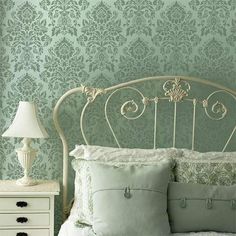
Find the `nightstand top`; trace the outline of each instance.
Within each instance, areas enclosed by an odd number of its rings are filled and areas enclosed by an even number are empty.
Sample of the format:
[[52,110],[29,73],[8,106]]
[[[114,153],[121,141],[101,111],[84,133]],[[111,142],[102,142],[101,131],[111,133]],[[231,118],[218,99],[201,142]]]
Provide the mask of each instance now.
[[60,187],[58,181],[48,180],[40,180],[39,179],[38,184],[31,186],[20,186],[16,184],[16,180],[0,180],[0,195],[31,195],[29,194],[36,195],[34,194],[41,195],[59,195]]

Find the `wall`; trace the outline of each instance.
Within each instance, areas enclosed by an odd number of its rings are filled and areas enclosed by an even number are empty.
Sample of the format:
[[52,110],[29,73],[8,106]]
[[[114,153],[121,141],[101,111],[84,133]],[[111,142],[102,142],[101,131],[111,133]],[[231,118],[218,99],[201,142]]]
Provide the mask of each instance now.
[[[0,0],[0,96],[0,125],[1,133],[8,127],[15,113],[19,100],[33,100],[38,104],[40,116],[50,135],[49,140],[37,140],[35,145],[41,150],[33,166],[33,176],[37,178],[52,179],[57,179],[61,177],[61,149],[60,142],[55,132],[52,121],[52,109],[56,101],[65,91],[82,83],[99,87],[103,87],[137,78],[155,75],[178,74],[195,76],[217,82],[236,90],[235,74],[236,66],[236,1],[232,0],[167,0],[95,0],[91,1],[87,0]],[[14,150],[19,140],[1,139],[0,145],[1,167],[1,175],[2,179],[17,178],[21,175],[21,170],[16,158]]]

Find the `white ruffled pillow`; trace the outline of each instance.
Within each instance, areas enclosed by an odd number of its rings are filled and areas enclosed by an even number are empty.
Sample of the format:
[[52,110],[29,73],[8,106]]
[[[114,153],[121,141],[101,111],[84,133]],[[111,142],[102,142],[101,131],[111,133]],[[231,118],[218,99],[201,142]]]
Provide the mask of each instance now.
[[92,191],[91,182],[91,175],[89,162],[92,161],[118,166],[125,165],[157,165],[159,161],[167,158],[173,160],[173,168],[174,166],[174,159],[182,155],[182,150],[172,148],[154,149],[139,149],[117,148],[96,146],[84,145],[77,145],[74,150],[70,152],[70,156],[74,156],[75,158],[72,162],[72,166],[76,172],[75,181],[74,203],[72,208],[71,213],[69,218],[75,222],[84,224],[88,225],[92,225],[93,213]]

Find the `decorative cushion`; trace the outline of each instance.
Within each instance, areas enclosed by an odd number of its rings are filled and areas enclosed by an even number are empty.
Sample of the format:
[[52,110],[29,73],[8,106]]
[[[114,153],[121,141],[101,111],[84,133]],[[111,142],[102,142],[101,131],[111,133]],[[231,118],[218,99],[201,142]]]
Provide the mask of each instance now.
[[175,159],[176,163],[175,172],[176,181],[183,183],[195,183],[213,185],[221,185],[228,186],[236,184],[236,152],[228,152],[224,153],[220,152],[210,152],[202,153],[188,150],[184,149],[183,152],[183,156]]
[[93,202],[94,206],[93,223],[93,229],[96,235],[101,236],[119,236],[123,235],[136,236],[143,236],[166,235],[170,234],[170,230],[167,212],[167,189],[171,167],[169,160],[163,160],[156,166],[128,166],[118,167],[101,164],[91,164],[92,176]]
[[229,233],[236,233],[236,185],[230,186],[213,186],[197,184],[175,183],[174,182],[169,184],[168,193],[168,211],[172,233],[194,232],[207,231],[211,231]]
[[165,159],[169,159],[173,160],[173,158],[179,156],[177,155],[182,155],[182,151],[173,148],[167,149],[138,149],[116,148],[85,145],[79,145],[69,154],[77,158],[72,161],[73,168],[76,172],[75,181],[74,203],[72,209],[71,208],[70,220],[75,221],[78,223],[83,223],[88,225],[92,225],[93,211],[92,193],[91,178],[91,174],[90,165],[88,161],[92,161],[100,163],[104,163],[117,166],[128,165],[157,165],[161,160]]

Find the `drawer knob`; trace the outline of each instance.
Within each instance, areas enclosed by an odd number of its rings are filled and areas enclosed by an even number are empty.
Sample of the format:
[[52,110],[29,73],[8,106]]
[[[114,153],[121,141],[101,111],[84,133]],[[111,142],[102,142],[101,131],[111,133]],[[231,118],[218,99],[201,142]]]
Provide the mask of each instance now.
[[24,223],[28,222],[28,219],[25,217],[19,217],[15,220],[19,223]]
[[27,207],[28,203],[23,201],[20,201],[16,203],[16,206],[19,207],[24,208],[22,207]]
[[28,234],[23,232],[20,232],[15,235],[17,236],[28,236]]

